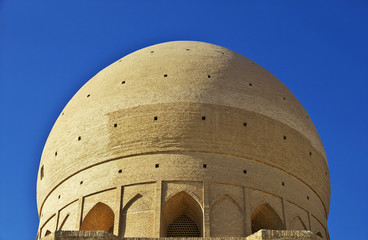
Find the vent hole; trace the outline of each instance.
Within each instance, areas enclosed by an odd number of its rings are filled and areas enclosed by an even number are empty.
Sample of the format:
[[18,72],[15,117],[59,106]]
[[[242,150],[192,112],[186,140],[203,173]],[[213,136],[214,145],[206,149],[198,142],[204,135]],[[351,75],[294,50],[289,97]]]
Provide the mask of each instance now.
[[243,122],[243,126],[247,126],[247,123],[245,122]]
[[283,136],[283,139],[286,140],[286,136]]
[[125,81],[122,81],[121,84],[125,84]]
[[247,174],[247,170],[243,170],[243,173],[246,174]]
[[186,49],[188,51],[191,49]]
[[44,166],[41,167],[40,175],[41,181],[44,177]]
[[159,164],[155,164],[155,168],[159,168]]
[[285,186],[285,184],[286,183],[282,182],[282,186]]
[[60,199],[61,195],[60,196],[59,194],[58,199]]
[[249,83],[249,86],[252,86],[252,83]]
[[202,120],[206,120],[206,116],[202,116]]
[[78,139],[79,142],[81,140],[81,136],[79,136]]
[[309,155],[312,156],[312,152],[309,152]]
[[169,75],[165,74],[164,73],[164,77],[167,77]]
[[211,78],[211,75],[206,76],[209,78]]
[[62,115],[64,115],[64,112],[62,112]]
[[57,150],[55,153],[55,156],[57,156]]
[[157,116],[154,116],[154,119],[155,121],[159,119],[158,118]]
[[283,100],[286,100],[285,96],[284,98],[283,96]]
[[307,200],[309,200],[309,196],[307,196]]
[[88,93],[87,98],[90,97],[90,93],[89,95]]
[[84,184],[83,183],[83,181],[80,181],[80,185]]
[[114,126],[115,129],[117,127],[117,123],[115,123]]
[[207,168],[207,164],[203,164],[203,168]]
[[151,51],[151,53],[154,53],[154,51]]
[[122,173],[122,169],[121,168],[118,172],[118,173]]

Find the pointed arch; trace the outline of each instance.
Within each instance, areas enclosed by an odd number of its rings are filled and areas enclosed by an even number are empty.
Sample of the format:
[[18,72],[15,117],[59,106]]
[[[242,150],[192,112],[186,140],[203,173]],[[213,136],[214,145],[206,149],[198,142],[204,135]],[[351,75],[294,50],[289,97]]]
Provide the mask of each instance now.
[[70,214],[69,212],[65,217],[61,224],[59,228],[59,230],[62,230],[63,227]]
[[244,236],[244,219],[243,210],[235,200],[226,194],[213,201],[210,207],[210,219],[211,237],[240,237]]
[[299,216],[295,216],[290,223],[290,226],[288,226],[288,230],[307,230],[307,229],[304,223],[300,217]]
[[267,203],[264,203],[256,208],[252,213],[251,218],[252,233],[254,233],[260,230],[260,229],[281,230],[285,230],[285,227],[281,219],[274,209]]
[[[170,198],[164,205],[162,209],[161,220],[161,236],[164,237],[168,236],[175,237],[201,237],[203,230],[203,213],[201,205],[190,195],[187,192],[181,191]],[[190,228],[186,227],[185,231],[178,231],[180,230],[173,231],[172,229],[179,225],[184,226],[190,226]],[[195,232],[197,234],[192,234]]]
[[47,230],[44,236],[46,236],[52,233],[48,230]]
[[[152,199],[146,195],[142,195],[141,193],[138,193],[128,201],[128,203],[123,207],[122,212],[120,224],[120,231],[119,236],[128,237],[153,237],[153,231],[154,213],[152,209]],[[146,231],[142,231],[140,226],[145,226]]]
[[98,202],[88,213],[85,217],[81,225],[80,230],[83,231],[95,231],[100,230],[105,231],[111,233],[113,233],[114,221],[114,213],[112,209],[107,205],[101,202]]
[[316,235],[321,238],[323,238],[323,236],[321,232],[317,232]]

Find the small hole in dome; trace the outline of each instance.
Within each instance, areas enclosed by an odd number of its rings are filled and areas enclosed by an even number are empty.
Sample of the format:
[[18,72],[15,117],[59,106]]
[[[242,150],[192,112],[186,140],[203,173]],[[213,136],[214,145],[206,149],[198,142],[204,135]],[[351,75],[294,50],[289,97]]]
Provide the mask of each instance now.
[[286,100],[285,96],[284,98],[283,96],[283,100]]
[[122,169],[121,168],[118,172],[118,173],[122,173]]
[[155,121],[159,119],[158,118],[157,116],[154,116],[154,119]]
[[62,115],[64,115],[64,112],[62,112]]
[[57,150],[55,153],[55,156],[57,156]]
[[151,51],[151,53],[154,53],[154,51]]
[[191,49],[186,49],[188,51]]
[[211,78],[211,75],[206,76],[209,78]]
[[309,116],[307,114],[306,118],[309,119]]
[[282,186],[285,186],[285,184],[286,183],[282,182]]
[[83,181],[80,181],[80,185],[84,184],[83,183]]
[[207,164],[203,164],[203,168],[207,168]]
[[81,136],[79,136],[78,139],[79,142],[81,140]]
[[243,173],[246,174],[247,174],[247,170],[243,170]]
[[90,93],[89,95],[88,93],[87,98],[90,97]]
[[117,123],[115,123],[114,126],[115,129],[117,127]]
[[122,81],[121,84],[125,84],[125,81]]
[[247,126],[247,123],[245,122],[243,122],[243,126]]
[[60,199],[61,195],[60,196],[59,194],[58,199]]
[[252,86],[252,83],[249,83],[249,86]]
[[286,136],[283,136],[283,139],[286,140]]
[[309,200],[309,196],[307,196],[307,200]]
[[224,54],[226,53],[222,52],[220,53]]
[[40,179],[42,180],[44,177],[44,166],[42,165],[40,172]]
[[328,175],[328,172],[326,170],[325,174]]
[[164,77],[167,77],[169,75],[165,74],[164,73]]
[[309,152],[309,155],[312,156],[312,152]]
[[120,62],[122,62],[122,60],[117,61]]
[[206,120],[206,116],[202,116],[202,120]]
[[159,168],[159,164],[155,164],[155,168]]

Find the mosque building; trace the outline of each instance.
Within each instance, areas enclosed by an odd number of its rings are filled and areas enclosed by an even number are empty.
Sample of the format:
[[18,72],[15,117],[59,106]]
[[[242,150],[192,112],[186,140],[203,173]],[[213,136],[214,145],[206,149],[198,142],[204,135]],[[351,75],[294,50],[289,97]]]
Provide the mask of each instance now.
[[37,239],[70,239],[74,240],[179,237],[263,239],[329,239],[327,224],[330,200],[330,180],[326,156],[321,140],[313,123],[305,109],[285,85],[265,69],[246,57],[223,47],[201,42],[175,41],[151,46],[137,51],[115,62],[98,73],[77,92],[58,117],[45,144],[40,163],[37,186],[37,201],[40,220]]

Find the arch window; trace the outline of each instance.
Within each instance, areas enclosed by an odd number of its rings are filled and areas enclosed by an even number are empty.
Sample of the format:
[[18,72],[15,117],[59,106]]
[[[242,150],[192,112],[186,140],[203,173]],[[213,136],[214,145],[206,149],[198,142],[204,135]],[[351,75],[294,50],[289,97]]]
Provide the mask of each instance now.
[[164,237],[202,237],[203,216],[203,212],[201,207],[197,201],[191,196],[187,193],[182,191],[171,197],[165,204],[162,209],[161,224],[161,235]]
[[259,206],[252,212],[251,219],[252,233],[254,233],[262,229],[278,230],[282,230],[286,229],[282,221],[279,216],[275,211],[269,204],[266,203]]
[[84,219],[81,225],[80,230],[83,231],[95,231],[100,230],[105,231],[111,233],[113,233],[114,221],[114,213],[111,208],[107,205],[103,203],[99,202],[90,210]]
[[167,229],[167,233],[166,237],[199,237],[201,236],[199,228],[195,222],[192,218],[185,214],[182,214],[173,220],[173,222],[169,225]]

